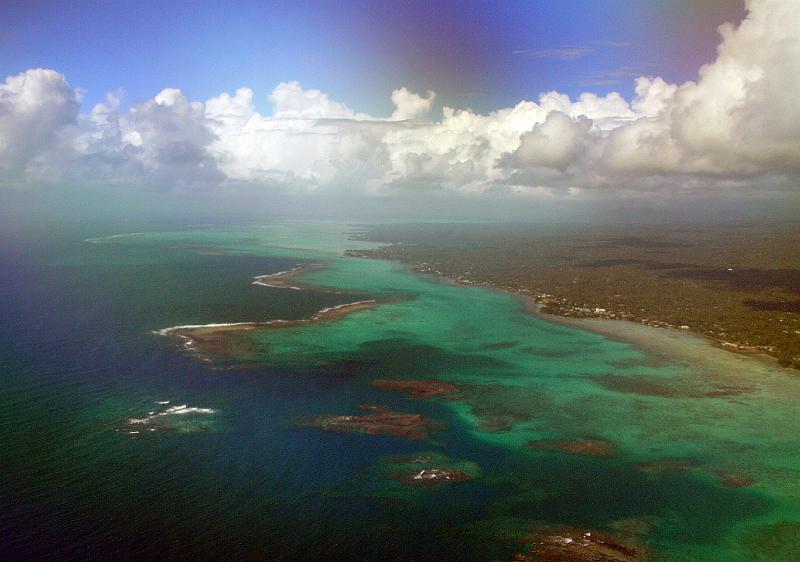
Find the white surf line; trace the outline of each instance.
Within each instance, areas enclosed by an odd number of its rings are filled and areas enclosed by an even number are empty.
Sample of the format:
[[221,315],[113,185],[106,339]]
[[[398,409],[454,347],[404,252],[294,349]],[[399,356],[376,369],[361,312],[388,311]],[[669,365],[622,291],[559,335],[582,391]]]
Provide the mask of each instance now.
[[151,333],[164,336],[169,335],[176,331],[192,329],[209,328],[234,326],[247,325],[257,325],[263,323],[255,322],[236,322],[232,323],[214,323],[198,325],[179,325],[152,331]]
[[142,418],[129,418],[128,423],[129,425],[148,424],[154,419],[160,417],[170,415],[182,415],[194,413],[199,414],[212,414],[216,413],[216,410],[209,408],[189,406],[183,403],[182,405],[170,407],[160,413],[149,412],[147,416]]
[[[151,331],[151,333],[161,336],[167,336],[183,330],[237,326],[266,326],[294,322],[302,323],[319,319],[320,316],[339,309],[357,305],[377,303],[376,299],[346,303],[324,308],[313,314],[310,318],[294,320],[280,319],[258,322],[213,323],[196,325],[179,325]],[[191,338],[182,334],[176,334],[180,337],[191,341]],[[190,341],[184,345],[191,347]]]
[[375,303],[378,301],[373,299],[372,300],[354,301],[356,302],[346,303],[330,307],[327,307],[317,312],[312,318],[315,318],[323,314],[339,309],[351,306],[354,306],[362,304],[368,304]]
[[90,238],[84,239],[84,242],[96,243],[104,241],[109,240],[126,237],[138,236],[145,235],[145,232],[135,232],[131,233],[116,234],[102,237]]
[[264,280],[279,278],[284,275],[294,273],[302,270],[305,266],[298,266],[291,269],[271,274],[267,274],[254,277],[253,285],[257,285],[275,288],[282,288],[296,290],[302,290],[301,287],[285,285],[280,285],[272,284]]

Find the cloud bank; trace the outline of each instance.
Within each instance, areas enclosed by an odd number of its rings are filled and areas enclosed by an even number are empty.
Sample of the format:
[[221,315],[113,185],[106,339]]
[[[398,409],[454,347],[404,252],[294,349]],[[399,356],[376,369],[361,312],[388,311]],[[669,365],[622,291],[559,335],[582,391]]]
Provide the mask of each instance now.
[[747,16],[739,26],[723,25],[717,59],[699,69],[698,80],[676,85],[654,76],[636,77],[635,97],[628,101],[616,92],[603,96],[585,92],[575,100],[554,91],[484,115],[445,106],[434,116],[435,92],[420,95],[402,87],[390,94],[395,110],[386,118],[360,113],[319,90],[306,89],[296,82],[282,82],[268,95],[274,110],[267,116],[255,111],[254,91],[246,87],[201,102],[189,100],[179,89],[165,88],[152,99],[121,109],[121,92],[110,93],[105,102],[82,114],[80,90],[69,85],[65,77],[54,70],[30,69],[0,83],[0,187],[66,182],[146,186],[160,189],[197,190],[239,185],[280,192],[318,192],[386,196],[417,193],[569,195],[635,192],[756,189],[796,190],[800,169],[800,24],[793,0],[749,0]]

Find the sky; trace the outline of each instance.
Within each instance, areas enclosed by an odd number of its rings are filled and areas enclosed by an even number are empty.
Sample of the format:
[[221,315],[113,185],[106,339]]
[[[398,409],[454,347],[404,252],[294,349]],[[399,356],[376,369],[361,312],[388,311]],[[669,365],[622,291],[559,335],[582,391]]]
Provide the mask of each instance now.
[[18,193],[99,193],[123,201],[144,194],[147,201],[207,200],[263,210],[324,208],[386,210],[413,215],[421,202],[434,209],[470,209],[472,215],[532,217],[545,208],[604,209],[656,205],[682,209],[686,200],[775,201],[780,207],[797,198],[800,156],[800,15],[792,0],[607,0],[445,1],[127,2],[5,2],[0,3],[0,201],[27,197]]
[[574,96],[588,89],[601,94],[616,90],[628,97],[633,94],[633,79],[640,74],[656,74],[673,83],[694,79],[700,65],[713,59],[719,39],[716,27],[727,21],[739,22],[746,12],[740,0],[651,0],[631,1],[533,0],[495,2],[417,1],[391,2],[355,1],[226,2],[46,2],[5,0],[0,8],[0,72],[6,77],[33,67],[52,68],[64,74],[73,86],[83,88],[88,107],[103,100],[107,92],[123,87],[130,101],[145,101],[165,87],[180,88],[189,98],[203,100],[246,85],[258,92],[258,110],[269,110],[266,94],[280,82],[296,80],[308,88],[319,89],[350,106],[377,116],[391,113],[390,92],[403,85],[415,92],[436,91],[441,102],[485,112],[536,97],[542,91],[555,90]]

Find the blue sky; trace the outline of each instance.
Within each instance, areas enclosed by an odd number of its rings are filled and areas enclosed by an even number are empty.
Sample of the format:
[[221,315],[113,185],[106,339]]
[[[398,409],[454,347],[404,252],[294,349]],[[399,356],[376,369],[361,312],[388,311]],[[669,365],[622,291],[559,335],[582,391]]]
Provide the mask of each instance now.
[[0,7],[0,75],[9,76],[33,67],[53,68],[64,74],[72,86],[84,89],[87,106],[101,100],[107,91],[123,87],[127,103],[148,99],[164,87],[178,87],[191,99],[203,100],[246,84],[256,91],[256,107],[267,112],[266,94],[280,81],[297,80],[307,88],[318,88],[350,106],[381,116],[392,112],[388,93],[402,85],[419,92],[438,91],[437,102],[484,112],[538,96],[541,91],[556,90],[574,96],[583,91],[606,92],[615,90],[630,98],[634,76],[648,73],[678,83],[694,78],[701,63],[713,61],[719,37],[715,28],[724,21],[740,21],[745,10],[737,0],[621,1],[534,0],[495,2],[412,1],[408,2],[335,1],[236,2],[49,2],[5,0]]
[[424,208],[478,209],[502,219],[507,208],[520,215],[558,208],[642,207],[685,208],[693,201],[770,199],[783,209],[800,205],[800,25],[796,0],[407,0],[184,2],[59,2],[0,0],[0,190],[87,190],[124,201],[135,192],[161,204],[166,197],[246,208],[396,209],[408,213]]

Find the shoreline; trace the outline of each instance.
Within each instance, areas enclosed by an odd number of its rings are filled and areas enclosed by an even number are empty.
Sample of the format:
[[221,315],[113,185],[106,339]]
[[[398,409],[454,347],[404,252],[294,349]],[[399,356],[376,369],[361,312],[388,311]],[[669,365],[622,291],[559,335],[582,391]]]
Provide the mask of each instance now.
[[[756,364],[790,376],[796,376],[798,369],[782,366],[776,357],[758,348],[747,348],[719,340],[698,332],[664,325],[644,324],[634,319],[606,318],[601,316],[585,317],[571,316],[542,311],[546,304],[539,302],[535,296],[488,283],[477,283],[467,282],[436,272],[416,270],[413,264],[395,260],[354,255],[350,257],[362,259],[382,259],[400,266],[410,273],[428,278],[433,282],[457,286],[476,287],[497,291],[510,296],[521,302],[528,313],[548,322],[583,330],[614,340],[633,345],[645,351],[659,355],[676,355],[675,359],[682,359],[683,352],[675,354],[675,342],[702,345],[707,350],[722,354],[719,361],[701,360],[704,364],[725,362],[724,357],[730,357],[734,361],[752,361]],[[693,361],[698,359],[696,352],[691,354]]]
[[618,319],[598,317],[582,317],[566,316],[543,311],[544,305],[531,296],[490,286],[520,300],[530,314],[556,324],[588,331],[608,338],[637,346],[647,351],[666,354],[674,350],[676,343],[694,343],[733,358],[754,361],[771,369],[791,375],[797,375],[796,369],[782,366],[776,357],[758,349],[742,349],[732,348],[719,340],[700,333],[673,327],[645,324],[628,319]]
[[[593,333],[609,339],[634,346],[647,354],[660,360],[682,362],[706,372],[727,377],[734,373],[741,373],[745,370],[764,374],[770,373],[797,378],[797,369],[781,366],[777,358],[764,352],[754,351],[741,351],[724,346],[714,339],[701,334],[685,330],[650,325],[628,320],[598,318],[578,318],[553,314],[540,311],[543,305],[530,296],[489,286],[520,300],[528,313],[548,322]],[[757,377],[752,382],[766,382]]]
[[[684,327],[678,327],[662,322],[644,322],[635,318],[621,318],[598,315],[580,316],[569,314],[561,314],[544,310],[549,305],[529,294],[487,283],[463,283],[456,279],[447,277],[453,284],[467,286],[488,288],[502,292],[520,300],[530,314],[555,323],[588,331],[627,343],[640,344],[651,335],[656,335],[658,330],[663,330],[663,333],[693,338],[717,350],[726,352],[734,356],[750,358],[769,364],[771,367],[791,373],[795,373],[799,370],[781,365],[777,357],[760,347],[750,346],[724,341]],[[641,332],[640,336],[634,332]]]

